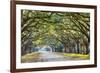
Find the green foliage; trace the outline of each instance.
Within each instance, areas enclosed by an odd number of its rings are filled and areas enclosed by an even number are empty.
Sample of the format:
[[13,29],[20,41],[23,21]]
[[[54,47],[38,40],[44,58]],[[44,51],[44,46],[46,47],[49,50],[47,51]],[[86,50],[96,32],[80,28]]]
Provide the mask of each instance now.
[[[79,42],[84,44],[87,42],[88,43],[89,43],[89,39],[90,35],[89,36],[90,24],[90,15],[89,13],[69,12],[54,12],[42,11],[22,10],[21,13],[21,35],[22,45],[22,49],[29,49],[24,47],[26,46],[30,47],[31,46],[35,47],[33,45],[37,46],[40,45],[49,45],[53,44],[56,47],[61,45],[65,45],[63,46],[69,48],[71,47],[67,47],[70,45],[68,44],[73,44],[74,46],[73,42],[75,42],[79,41]],[[85,43],[84,42],[85,40]],[[31,44],[28,44],[29,43]]]

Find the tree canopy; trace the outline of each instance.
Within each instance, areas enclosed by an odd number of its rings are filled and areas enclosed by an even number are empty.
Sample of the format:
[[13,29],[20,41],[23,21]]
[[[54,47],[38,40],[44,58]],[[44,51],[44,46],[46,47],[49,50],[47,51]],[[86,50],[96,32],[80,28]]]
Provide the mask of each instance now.
[[[71,52],[78,53],[89,54],[89,50],[90,36],[90,13],[74,12],[57,12],[51,11],[53,12],[48,11],[44,11],[28,10],[21,10],[21,42],[22,54],[25,54],[27,51],[30,52],[36,47],[40,45],[40,46],[43,45],[48,45],[53,47],[54,51],[66,52],[73,53]],[[35,51],[34,49],[33,51]]]

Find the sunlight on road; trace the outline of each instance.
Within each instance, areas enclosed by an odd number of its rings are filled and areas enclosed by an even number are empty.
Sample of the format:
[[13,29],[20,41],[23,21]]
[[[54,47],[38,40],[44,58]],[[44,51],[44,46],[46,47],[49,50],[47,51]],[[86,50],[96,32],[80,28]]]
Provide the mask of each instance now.
[[[39,57],[38,61],[42,62],[49,61],[63,61],[67,59],[63,58],[65,57],[56,53],[52,52],[52,48],[49,46],[43,46],[38,52],[40,53],[40,57]],[[48,51],[47,49],[48,47]]]

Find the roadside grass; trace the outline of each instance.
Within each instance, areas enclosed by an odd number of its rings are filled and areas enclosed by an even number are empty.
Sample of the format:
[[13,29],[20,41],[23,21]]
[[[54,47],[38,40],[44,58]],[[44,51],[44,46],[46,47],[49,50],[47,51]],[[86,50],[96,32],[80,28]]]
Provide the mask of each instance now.
[[77,58],[86,59],[84,60],[90,59],[90,55],[89,54],[85,55],[84,54],[80,54],[68,53],[64,53],[65,58],[67,56],[68,57]]
[[22,63],[34,61],[37,59],[38,59],[40,53],[38,52],[34,52],[27,54],[21,57],[21,61]]

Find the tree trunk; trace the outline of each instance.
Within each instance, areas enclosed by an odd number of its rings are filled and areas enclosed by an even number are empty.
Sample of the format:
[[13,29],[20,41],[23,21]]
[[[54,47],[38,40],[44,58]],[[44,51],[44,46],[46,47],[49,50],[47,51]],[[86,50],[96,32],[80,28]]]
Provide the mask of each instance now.
[[90,51],[89,44],[86,44],[86,54],[89,54]]
[[77,47],[77,53],[80,53],[80,46],[79,39],[76,43]]
[[67,47],[65,43],[64,47],[64,51],[66,54],[67,50]]

